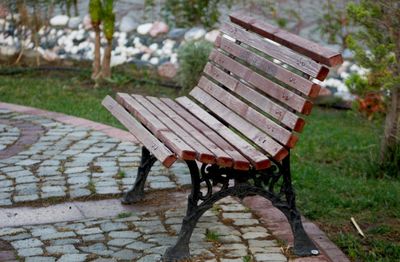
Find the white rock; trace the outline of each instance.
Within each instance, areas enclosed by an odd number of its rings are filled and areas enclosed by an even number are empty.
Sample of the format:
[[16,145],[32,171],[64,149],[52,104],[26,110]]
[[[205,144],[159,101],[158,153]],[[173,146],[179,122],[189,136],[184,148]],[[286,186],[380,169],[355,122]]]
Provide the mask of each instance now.
[[68,27],[72,29],[78,29],[81,22],[82,21],[80,17],[71,17],[68,22]]
[[43,58],[48,61],[54,61],[58,59],[58,55],[54,52],[50,50],[45,50],[42,55]]
[[0,46],[0,53],[6,56],[10,56],[14,55],[19,51],[15,48],[17,47],[11,46]]
[[159,63],[159,59],[156,57],[152,57],[149,62],[153,65],[157,65]]
[[174,64],[177,64],[178,62],[178,60],[177,53],[172,53],[170,57],[170,62]]
[[83,20],[83,25],[84,29],[89,30],[92,28],[91,20],[90,15],[86,15]]
[[50,24],[53,26],[66,26],[68,22],[69,18],[68,16],[64,15],[57,15],[50,19]]
[[220,30],[213,30],[205,34],[205,40],[206,40],[213,43],[213,41],[214,43],[216,39],[220,32],[218,31]]
[[202,28],[198,27],[194,27],[185,33],[184,38],[186,41],[197,40],[204,36],[206,33],[206,31]]
[[130,32],[136,29],[138,26],[134,19],[132,17],[128,16],[124,16],[121,21],[119,26],[119,30],[122,32]]
[[158,48],[158,44],[156,43],[154,43],[150,45],[149,48],[153,51],[157,50]]
[[145,35],[149,33],[153,25],[153,23],[144,23],[146,24],[142,24],[137,27],[137,32],[142,35]]
[[141,58],[142,61],[148,61],[151,55],[147,53],[145,54],[143,54]]
[[127,59],[126,56],[122,55],[116,55],[111,57],[111,61],[110,66],[112,67],[125,63]]

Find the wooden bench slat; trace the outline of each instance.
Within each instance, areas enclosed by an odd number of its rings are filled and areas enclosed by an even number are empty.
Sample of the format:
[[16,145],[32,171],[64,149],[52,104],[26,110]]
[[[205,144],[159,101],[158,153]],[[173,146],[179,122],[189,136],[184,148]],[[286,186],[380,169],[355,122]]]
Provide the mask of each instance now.
[[132,94],[131,96],[151,113],[155,116],[172,131],[181,139],[187,144],[191,146],[197,153],[197,158],[200,162],[205,163],[212,164],[216,163],[216,158],[212,152],[207,149],[196,140],[192,136],[192,135],[188,133],[175,123],[171,118],[161,111],[156,107],[147,99],[140,95]]
[[311,58],[316,61],[331,67],[343,63],[343,59],[340,53],[334,51],[324,47],[314,42],[301,37],[292,33],[286,31],[274,26],[270,25],[259,19],[257,19],[248,14],[244,14],[241,10],[230,15],[231,21],[243,27],[248,30],[252,31],[283,45],[296,51]]
[[227,74],[227,73],[215,66],[208,62],[205,67],[204,72],[223,85],[247,100],[248,101],[280,122],[297,132],[301,132],[305,124],[304,118],[303,119],[279,105],[275,103],[269,99],[248,86],[237,79]]
[[201,120],[205,123],[211,128],[223,137],[224,137],[226,141],[236,148],[241,153],[248,158],[248,159],[256,169],[263,169],[267,168],[271,165],[270,161],[267,156],[266,156],[260,152],[249,143],[236,134],[231,130],[203,109],[198,105],[186,97],[181,97],[176,99],[176,101]]
[[277,59],[307,74],[320,80],[324,80],[329,72],[329,69],[325,67],[311,59],[298,54],[283,46],[279,46],[267,41],[261,37],[255,34],[249,32],[232,24],[228,23],[224,23],[221,27],[220,31],[233,38]]
[[114,117],[116,117],[144,146],[167,168],[171,166],[177,159],[174,153],[173,153],[161,142],[154,136],[139,122],[126,111],[125,109],[109,96],[106,96],[102,102],[102,105],[108,109]]
[[[198,87],[195,87],[190,93],[194,98],[205,106],[219,117],[225,121],[231,126],[240,132],[254,143],[258,146],[264,150],[271,156],[278,161],[280,161],[288,155],[288,151],[281,145],[273,139],[238,115]],[[228,99],[226,96],[224,99]]]
[[210,59],[222,67],[246,81],[265,93],[290,107],[299,112],[306,115],[310,114],[312,107],[312,103],[306,99],[279,85],[253,71],[247,67],[240,63],[216,50],[213,50],[210,55]]
[[153,133],[165,144],[183,160],[195,160],[197,154],[195,150],[194,150],[177,136],[163,124],[153,115],[130,96],[130,95],[122,93],[117,93],[116,100],[122,105],[137,118]]
[[224,167],[232,167],[234,163],[233,158],[211,141],[204,135],[198,130],[189,123],[189,119],[186,120],[180,116],[176,113],[158,98],[154,97],[147,96],[146,98],[154,105],[160,110],[166,114],[172,120],[181,127],[209,150],[214,153],[217,158],[217,164]]
[[216,46],[231,54],[232,55],[245,61],[249,64],[256,67],[267,74],[272,76],[286,84],[298,90],[309,97],[314,98],[318,96],[321,87],[317,84],[294,73],[278,65],[267,59],[256,54],[232,41],[231,41],[224,37],[218,36],[215,42],[215,46]]
[[234,168],[241,170],[247,170],[251,167],[249,161],[245,158],[216,132],[190,113],[184,108],[176,102],[171,99],[167,98],[161,98],[160,100],[168,106],[175,112],[180,116],[188,121],[198,130],[216,144],[221,148],[229,155],[234,159]]
[[216,99],[254,125],[285,146],[293,148],[299,138],[290,132],[290,131],[279,125],[267,117],[263,115],[245,103],[211,81],[202,76],[198,84],[199,87],[211,95]]

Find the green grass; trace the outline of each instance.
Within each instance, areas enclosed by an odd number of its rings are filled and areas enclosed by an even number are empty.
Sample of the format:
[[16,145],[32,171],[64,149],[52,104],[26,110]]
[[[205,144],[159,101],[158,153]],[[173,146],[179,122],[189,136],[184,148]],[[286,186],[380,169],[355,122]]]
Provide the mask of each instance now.
[[[382,131],[380,122],[370,122],[350,111],[339,111],[316,108],[313,113],[307,120],[307,124],[296,147],[292,152],[292,162],[293,180],[297,195],[298,207],[306,217],[316,222],[341,249],[354,261],[400,261],[400,181],[384,176],[375,165],[379,152],[380,138]],[[78,116],[118,127],[122,127],[101,105],[101,101],[105,95],[120,91],[161,96],[177,96],[176,91],[152,85],[141,85],[119,81],[113,84],[108,84],[94,90],[87,74],[79,75],[67,73],[59,74],[52,73],[41,75],[34,74],[0,77],[0,101],[31,106]],[[359,236],[349,220],[353,216],[366,234],[365,240]]]
[[133,215],[133,212],[121,212],[123,213],[119,213],[117,216],[117,218],[118,218],[120,219],[129,217]]
[[220,237],[218,233],[218,232],[213,231],[208,229],[206,229],[206,240],[210,242],[217,242],[219,241],[219,237]]

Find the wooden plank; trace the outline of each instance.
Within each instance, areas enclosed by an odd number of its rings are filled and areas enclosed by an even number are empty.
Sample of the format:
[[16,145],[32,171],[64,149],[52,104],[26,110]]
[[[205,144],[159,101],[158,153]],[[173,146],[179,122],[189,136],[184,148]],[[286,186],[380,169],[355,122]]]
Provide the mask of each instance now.
[[248,101],[280,122],[297,132],[301,132],[304,128],[305,122],[302,118],[282,107],[256,91],[232,76],[215,66],[210,63],[207,63],[203,72],[210,76],[223,85],[247,100]]
[[136,101],[129,95],[124,93],[117,93],[116,100],[122,105],[137,118],[158,138],[165,144],[183,160],[195,160],[197,153],[188,145],[178,137],[162,123],[153,115]]
[[147,99],[160,110],[166,114],[171,119],[181,127],[209,150],[214,153],[217,158],[217,162],[216,162],[219,166],[228,167],[232,167],[234,163],[233,158],[220,148],[216,144],[210,140],[198,130],[193,126],[186,120],[180,116],[158,98],[154,97],[149,97],[148,95]]
[[102,102],[102,105],[110,111],[114,117],[116,117],[136,138],[167,168],[171,166],[177,159],[176,155],[173,153],[162,143],[155,137],[139,122],[130,115],[125,109],[109,96],[106,96]]
[[312,41],[306,39],[294,34],[271,25],[260,19],[254,18],[248,13],[241,11],[230,14],[231,21],[249,30],[261,35],[296,51],[311,58],[316,61],[329,66],[332,67],[343,63],[343,59],[340,53],[324,47]]
[[256,49],[285,63],[307,74],[320,80],[324,80],[330,70],[325,67],[311,59],[298,54],[283,46],[280,46],[267,41],[261,37],[255,34],[253,34],[241,28],[229,23],[225,23],[221,26],[220,30],[231,37]]
[[216,63],[254,86],[258,89],[264,92],[270,96],[287,105],[297,111],[303,114],[307,115],[311,113],[312,103],[308,100],[277,84],[268,79],[253,71],[249,68],[229,57],[216,50],[213,50],[210,55],[210,59]]
[[198,84],[199,87],[211,95],[216,99],[254,125],[285,146],[292,148],[294,147],[298,139],[298,137],[291,132],[260,113],[251,107],[222,88],[211,81],[202,76]]
[[160,100],[168,106],[175,112],[180,116],[188,121],[198,130],[212,141],[222,149],[229,155],[234,159],[234,169],[247,170],[251,167],[249,161],[245,158],[216,132],[206,125],[180,105],[171,99],[167,98],[161,98]]
[[225,139],[229,143],[233,146],[247,158],[252,164],[256,169],[263,169],[267,168],[271,165],[270,161],[267,156],[266,156],[260,152],[249,143],[243,139],[203,109],[198,105],[186,97],[180,97],[176,99],[176,101],[194,115],[215,131]]
[[191,146],[197,153],[197,158],[200,162],[205,163],[212,164],[216,163],[216,158],[212,152],[211,152],[202,145],[188,133],[178,125],[168,116],[163,112],[156,107],[148,100],[142,96],[133,94],[131,96],[151,113],[155,116],[172,131],[187,144]]
[[267,154],[271,156],[278,161],[280,161],[288,155],[288,151],[281,145],[273,139],[260,130],[255,126],[251,124],[218,101],[198,87],[195,87],[189,94],[213,112],[219,117],[225,121],[231,126],[240,132],[249,139],[261,148],[267,152]]
[[233,55],[243,60],[249,64],[272,76],[286,84],[296,89],[306,95],[312,98],[317,97],[321,88],[319,85],[292,72],[278,65],[267,59],[256,54],[250,50],[245,48],[226,38],[218,36],[215,42],[216,46]]

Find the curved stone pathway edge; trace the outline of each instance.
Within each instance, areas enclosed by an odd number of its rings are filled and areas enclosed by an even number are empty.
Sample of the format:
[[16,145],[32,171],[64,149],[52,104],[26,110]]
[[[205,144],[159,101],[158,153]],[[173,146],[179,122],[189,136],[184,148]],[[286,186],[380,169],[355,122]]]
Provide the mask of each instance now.
[[[67,115],[60,113],[48,111],[31,107],[18,105],[9,103],[0,102],[0,109],[7,109],[16,112],[40,116],[52,119],[59,122],[76,126],[84,127],[105,133],[109,136],[124,141],[128,141],[134,143],[138,143],[138,140],[129,132],[113,127],[82,118]],[[272,233],[272,234],[286,242],[290,247],[294,243],[289,224],[283,215],[267,201],[259,197],[249,197],[242,203],[251,209],[260,219],[263,223]],[[313,241],[320,247],[321,254],[315,257],[297,258],[289,261],[304,262],[338,261],[343,262],[350,261],[340,249],[332,242],[328,238],[324,232],[319,229],[317,225],[305,219],[305,229]]]
[[99,123],[89,120],[64,114],[63,113],[53,112],[41,109],[25,106],[10,103],[0,102],[0,109],[7,109],[15,112],[28,114],[40,116],[52,119],[59,122],[76,126],[84,127],[89,128],[93,130],[102,132],[111,137],[118,139],[122,141],[126,141],[134,143],[139,143],[137,139],[130,133],[126,131],[107,125]]

